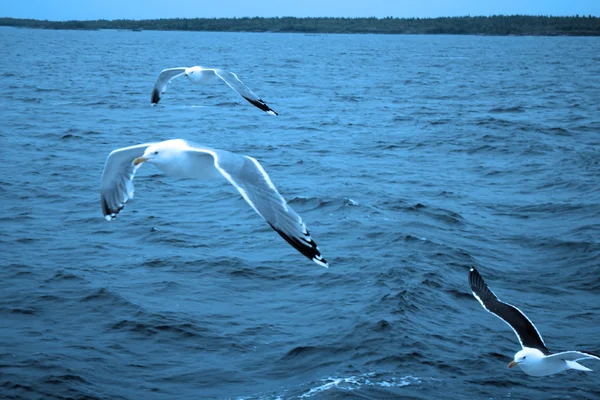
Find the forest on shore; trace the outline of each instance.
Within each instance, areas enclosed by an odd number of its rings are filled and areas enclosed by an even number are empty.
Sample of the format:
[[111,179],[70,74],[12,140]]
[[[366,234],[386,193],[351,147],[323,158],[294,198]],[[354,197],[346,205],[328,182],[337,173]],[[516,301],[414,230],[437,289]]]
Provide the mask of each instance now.
[[0,18],[0,26],[5,26],[47,29],[96,30],[100,29],[153,30],[240,32],[291,32],[319,34],[324,33],[419,34],[462,34],[485,35],[520,35],[553,36],[563,35],[576,36],[600,36],[600,17],[591,16],[538,16],[514,15],[512,16],[479,16],[424,18],[328,18],[324,17],[312,18],[279,17],[271,18],[254,17],[242,18],[186,18],[135,20],[93,20],[55,21],[28,19]]

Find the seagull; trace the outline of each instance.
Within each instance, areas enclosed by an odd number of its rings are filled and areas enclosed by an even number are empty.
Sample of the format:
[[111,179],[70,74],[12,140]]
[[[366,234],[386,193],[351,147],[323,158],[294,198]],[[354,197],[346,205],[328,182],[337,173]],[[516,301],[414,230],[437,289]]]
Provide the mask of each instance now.
[[312,238],[300,216],[289,206],[280,194],[263,168],[256,159],[223,150],[219,150],[197,145],[182,139],[174,139],[160,142],[141,144],[114,150],[107,157],[101,180],[101,202],[103,214],[108,221],[114,219],[134,193],[133,180],[136,171],[144,163],[154,164],[168,176],[180,178],[203,179],[224,178],[234,186],[250,206],[282,237],[293,247],[320,266],[327,268],[328,264],[321,254],[317,245]]
[[235,73],[222,70],[223,69],[210,69],[197,66],[187,68],[183,67],[171,68],[162,70],[155,83],[152,94],[151,103],[154,105],[159,102],[162,94],[164,94],[169,83],[174,79],[181,76],[185,76],[193,83],[201,84],[215,82],[219,79],[223,80],[225,83],[253,105],[271,115],[279,115],[275,111],[270,108],[262,99],[253,92],[239,79]]
[[565,370],[572,369],[583,371],[593,371],[577,362],[578,361],[588,359],[600,360],[599,356],[587,352],[575,351],[567,351],[553,354],[547,348],[537,329],[524,313],[517,308],[499,300],[486,284],[481,276],[475,268],[470,267],[469,282],[474,296],[486,310],[500,318],[512,328],[522,346],[522,350],[516,353],[513,360],[508,365],[508,369],[517,365],[527,374],[533,376],[546,376],[561,372]]

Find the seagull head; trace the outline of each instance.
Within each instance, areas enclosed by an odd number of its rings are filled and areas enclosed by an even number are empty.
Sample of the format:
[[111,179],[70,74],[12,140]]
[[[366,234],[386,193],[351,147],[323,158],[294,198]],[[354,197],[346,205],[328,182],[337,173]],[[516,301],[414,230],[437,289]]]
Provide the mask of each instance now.
[[179,139],[175,139],[153,144],[147,147],[143,155],[133,160],[133,164],[137,166],[142,163],[148,162],[159,166],[169,164],[174,158],[178,157],[187,146],[183,140]]
[[202,68],[198,66],[193,66],[195,67],[190,67],[185,69],[185,76],[189,77],[199,75],[202,70]]
[[532,348],[524,348],[524,349],[515,354],[513,361],[508,364],[507,368],[511,368],[517,365],[526,365],[534,363],[543,358],[544,354],[540,350]]

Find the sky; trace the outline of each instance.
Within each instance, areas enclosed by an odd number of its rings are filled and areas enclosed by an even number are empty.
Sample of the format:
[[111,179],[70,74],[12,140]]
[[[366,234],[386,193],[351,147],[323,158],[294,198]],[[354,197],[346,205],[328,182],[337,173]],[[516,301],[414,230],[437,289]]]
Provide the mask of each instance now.
[[548,15],[587,15],[600,16],[600,0],[257,0],[88,0],[0,0],[0,17],[27,18],[55,20],[126,19],[183,18],[243,17],[259,16],[264,17],[290,16],[299,17],[408,17],[426,17],[509,14]]

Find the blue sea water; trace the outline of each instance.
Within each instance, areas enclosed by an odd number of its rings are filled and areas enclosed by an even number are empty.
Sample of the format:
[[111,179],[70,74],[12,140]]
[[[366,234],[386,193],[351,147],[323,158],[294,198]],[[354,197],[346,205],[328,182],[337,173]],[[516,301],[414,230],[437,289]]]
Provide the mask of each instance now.
[[[59,31],[0,28],[0,195],[3,213],[0,217],[0,398],[5,399],[489,399],[599,399],[600,373],[571,371],[539,379],[505,367],[520,346],[510,328],[481,307],[469,292],[468,267],[475,264],[497,295],[528,313],[553,351],[576,349],[600,352],[600,38],[554,37],[410,36],[98,31]],[[115,148],[170,138],[181,138],[258,158],[285,199],[303,218],[331,268],[325,270],[305,258],[272,231],[227,182],[208,183],[165,178],[152,166],[141,167],[135,180],[136,194],[115,221],[105,222],[100,209],[100,178],[107,154]],[[162,68],[195,65],[229,68],[281,115],[273,118],[250,105],[224,85],[192,86],[183,79],[174,81],[158,106],[150,107],[152,84]],[[599,371],[600,363],[590,360],[585,365]]]

